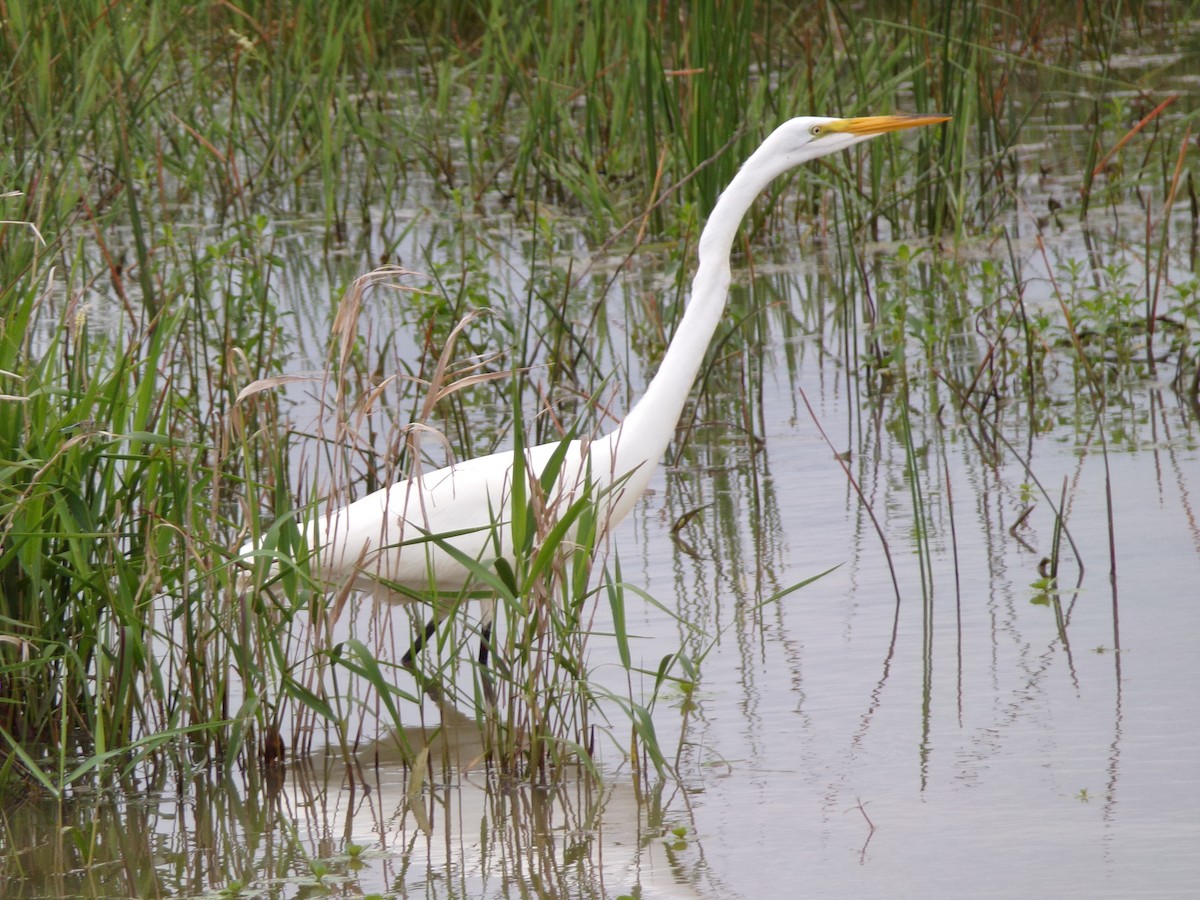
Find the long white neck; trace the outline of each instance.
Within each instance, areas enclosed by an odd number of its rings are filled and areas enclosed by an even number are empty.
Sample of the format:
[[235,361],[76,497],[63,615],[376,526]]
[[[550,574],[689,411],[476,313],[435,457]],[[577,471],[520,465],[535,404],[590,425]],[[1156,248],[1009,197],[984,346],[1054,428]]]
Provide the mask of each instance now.
[[612,471],[618,476],[636,469],[627,486],[635,496],[641,492],[667,448],[727,303],[730,278],[730,257],[735,235],[750,205],[775,177],[793,166],[780,160],[765,144],[748,159],[720,197],[699,239],[699,263],[688,304],[659,368],[640,400],[630,410],[623,423],[603,439],[611,450]]

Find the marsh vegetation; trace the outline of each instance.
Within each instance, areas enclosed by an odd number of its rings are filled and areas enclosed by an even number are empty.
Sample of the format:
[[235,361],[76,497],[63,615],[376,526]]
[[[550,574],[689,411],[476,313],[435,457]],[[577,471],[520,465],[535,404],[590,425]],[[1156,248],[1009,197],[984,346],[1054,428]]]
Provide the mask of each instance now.
[[[828,890],[878,896],[891,884],[843,827],[914,821],[958,835],[961,784],[1032,802],[1018,785],[1040,758],[1053,822],[1068,833],[1081,807],[1095,808],[1114,846],[1077,884],[1131,886],[1151,867],[1162,897],[1185,889],[1187,820],[1162,812],[1154,786],[1117,804],[1121,786],[1173,773],[1179,815],[1195,808],[1200,774],[1179,749],[1196,746],[1196,610],[1183,602],[1200,566],[1195,508],[1200,341],[1194,3],[960,4],[586,3],[0,1],[0,545],[0,791],[6,896],[35,896],[55,878],[62,893],[197,896],[224,889],[274,896],[337,888],[397,892],[396,854],[361,858],[331,816],[300,831],[279,808],[281,762],[316,758],[344,775],[365,755],[403,772],[397,806],[431,804],[472,765],[513,791],[628,781],[652,798],[640,835],[671,848],[656,882],[712,895],[755,887],[753,853],[773,840],[750,809],[782,790],[815,808],[815,846],[854,846],[856,871]],[[949,113],[948,128],[871,144],[777,183],[742,230],[729,312],[651,497],[613,541],[593,540],[588,507],[548,513],[534,484],[516,505],[517,565],[476,574],[497,603],[496,714],[487,715],[475,652],[478,615],[466,595],[439,598],[454,614],[418,663],[467,721],[429,702],[399,662],[426,614],[314,589],[303,518],[443,461],[603,429],[622,415],[654,369],[685,305],[699,228],[738,164],[779,121],[801,113],[863,114],[897,111]],[[586,861],[605,803],[530,804],[483,792],[533,834],[565,819],[570,836],[543,863],[572,861],[559,896],[613,895]],[[520,896],[525,875],[481,876],[459,851],[451,882],[420,881],[429,896]],[[226,821],[212,865],[190,863],[196,827],[161,825],[163,799]],[[477,754],[429,753],[444,718]],[[1041,833],[1036,882],[1070,851]],[[882,839],[877,866],[904,878],[905,850]],[[251,537],[269,547],[249,576],[239,549]],[[734,807],[723,823],[704,818],[704,798]],[[560,517],[585,526],[567,543]]]

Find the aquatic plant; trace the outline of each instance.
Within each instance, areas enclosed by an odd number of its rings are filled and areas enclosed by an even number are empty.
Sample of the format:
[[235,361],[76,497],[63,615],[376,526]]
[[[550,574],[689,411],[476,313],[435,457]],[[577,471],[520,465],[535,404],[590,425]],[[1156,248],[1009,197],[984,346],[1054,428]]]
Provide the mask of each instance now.
[[[635,378],[656,359],[682,311],[691,241],[733,167],[769,128],[792,113],[941,109],[957,125],[907,146],[875,146],[760,203],[738,248],[755,286],[737,285],[688,426],[672,452],[679,469],[717,469],[714,526],[696,485],[673,475],[671,507],[679,546],[716,557],[734,553],[762,599],[778,592],[761,532],[749,552],[727,542],[740,517],[758,522],[773,490],[750,466],[762,435],[762,346],[782,334],[794,370],[799,335],[828,332],[865,383],[880,424],[905,435],[918,553],[953,530],[932,506],[948,414],[984,459],[995,460],[1058,416],[1089,430],[1101,411],[1113,416],[1114,438],[1136,441],[1136,422],[1121,421],[1122,391],[1160,368],[1194,398],[1200,378],[1192,184],[1186,175],[1187,121],[1165,98],[1132,95],[1109,61],[1129,20],[1146,30],[1181,28],[1171,9],[1116,2],[1083,5],[1083,29],[1045,3],[1025,19],[976,3],[897,8],[884,2],[814,18],[780,4],[611,5],[339,3],[5,2],[0,127],[10,143],[0,162],[0,729],[5,791],[35,784],[51,792],[141,767],[251,764],[324,741],[352,746],[364,709],[384,720],[417,696],[395,669],[412,630],[363,615],[363,632],[340,636],[322,624],[341,600],[309,590],[296,516],[387,483],[404,463],[405,426],[419,419],[449,331],[473,307],[494,308],[459,332],[461,366],[497,344],[508,354],[488,369],[515,377],[473,383],[440,399],[426,416],[467,456],[518,440],[512,421],[551,408],[521,440],[546,441],[564,422],[593,427],[633,389],[622,381],[602,390],[608,353]],[[543,735],[508,707],[496,753],[533,773],[594,742],[586,647],[594,609],[617,620],[636,586],[584,541],[558,569],[527,558],[504,583],[505,650],[519,667],[497,672],[497,688],[547,709],[529,674],[550,672],[552,695],[582,704]],[[333,312],[290,300],[311,292],[334,306],[361,273],[396,260],[428,275],[386,301],[400,310],[391,325],[336,332]],[[696,625],[644,672],[651,685],[691,695],[711,623],[705,598],[683,598],[678,616]],[[271,535],[279,557],[296,560],[274,592],[239,601],[233,557],[248,532]],[[630,678],[617,706],[660,761],[635,634],[614,636]],[[238,400],[243,389],[309,367],[294,324],[305,315],[332,338],[320,392],[295,381]],[[1140,271],[1122,261],[1095,221],[1134,208],[1147,211]],[[801,244],[821,267],[803,275],[811,307],[788,308],[780,274]],[[1062,92],[1054,109],[1032,102],[1021,75],[1049,72]],[[1056,257],[1054,236],[1067,228],[1083,234],[1095,252],[1086,262]],[[1047,136],[1048,172],[1019,151],[1032,128]],[[1047,126],[1088,121],[1093,139],[1082,150]],[[449,670],[465,633],[449,633],[431,668]],[[524,638],[529,621],[559,630],[554,650]],[[1027,209],[1029,179],[1046,181],[1053,204]],[[1057,485],[1047,492],[1055,530],[1068,525]],[[889,261],[863,245],[863,238],[907,246]],[[546,619],[527,618],[526,594],[542,592]],[[1066,368],[1071,405],[1047,393]],[[519,245],[530,265],[493,264]]]

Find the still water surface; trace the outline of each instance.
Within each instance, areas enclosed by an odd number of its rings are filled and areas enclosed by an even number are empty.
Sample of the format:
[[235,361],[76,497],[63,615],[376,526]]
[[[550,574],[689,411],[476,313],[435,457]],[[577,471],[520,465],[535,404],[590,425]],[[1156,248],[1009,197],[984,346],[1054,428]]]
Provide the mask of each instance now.
[[[1010,453],[990,467],[961,427],[920,419],[918,481],[930,528],[925,588],[915,547],[912,481],[903,444],[873,416],[855,374],[806,338],[796,376],[781,371],[782,346],[773,347],[764,386],[764,443],[753,455],[743,443],[711,441],[698,463],[667,467],[616,542],[626,577],[700,627],[699,638],[649,604],[630,611],[634,648],[649,669],[681,642],[719,640],[703,664],[698,706],[682,734],[679,710],[663,704],[657,714],[664,743],[682,740],[677,780],[643,798],[617,750],[600,747],[606,787],[593,789],[570,778],[552,792],[489,783],[477,761],[475,727],[454,711],[437,741],[430,784],[409,798],[404,767],[387,760],[363,768],[370,791],[350,790],[343,763],[292,765],[282,783],[227,781],[105,803],[79,797],[62,812],[28,806],[7,823],[32,839],[24,877],[11,878],[5,896],[208,896],[239,881],[246,896],[557,896],[730,897],[1191,896],[1200,878],[1200,651],[1200,463],[1194,409],[1152,379],[1126,389],[1128,425],[1104,455],[1091,429],[1068,421],[1021,446],[1056,501],[1066,479],[1068,527],[1081,558],[1065,552],[1058,609],[1039,583],[1038,562],[1050,552],[1054,521],[1049,502],[1025,490],[1027,468]],[[852,450],[850,465],[887,539],[901,596],[898,602],[882,541],[797,396],[803,391],[835,448]],[[599,637],[590,644],[598,678],[619,677],[615,648]],[[762,608],[760,597],[837,565],[814,584]],[[669,525],[696,506],[706,509],[672,542]],[[440,712],[428,704],[410,720],[437,723]]]

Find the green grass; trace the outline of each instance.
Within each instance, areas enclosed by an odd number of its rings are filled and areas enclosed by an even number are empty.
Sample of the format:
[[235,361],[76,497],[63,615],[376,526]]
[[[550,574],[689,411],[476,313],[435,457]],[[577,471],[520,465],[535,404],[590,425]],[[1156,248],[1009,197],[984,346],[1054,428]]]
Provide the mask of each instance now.
[[[676,461],[686,469],[751,453],[762,432],[763,346],[780,335],[832,329],[851,364],[874,374],[872,399],[905,434],[913,479],[936,479],[919,454],[939,406],[951,408],[984,455],[1072,410],[1046,396],[1064,359],[1089,410],[1103,409],[1167,361],[1194,398],[1200,373],[1198,282],[1178,276],[1194,192],[1181,151],[1193,114],[1131,101],[1127,77],[1110,65],[1135,33],[1172,36],[1168,12],[1125,3],[1083,4],[1062,18],[1048,2],[1020,18],[986,4],[869,4],[864,14],[831,3],[818,17],[774,4],[513,3],[113,3],[6,1],[0,73],[0,127],[10,145],[0,169],[0,541],[0,785],[38,784],[55,793],[93,775],[167,762],[183,768],[249,761],[279,741],[301,753],[321,741],[350,747],[365,708],[392,720],[407,625],[392,623],[389,641],[338,636],[319,625],[334,599],[310,591],[292,512],[325,497],[352,497],[396,479],[413,461],[403,426],[420,419],[444,432],[461,457],[603,425],[606,405],[626,406],[605,360],[652,369],[682,310],[699,225],[741,159],[782,118],[803,112],[946,111],[953,125],[867,148],[801,174],[758,205],[739,249],[738,267],[753,271],[802,247],[823,264],[810,292],[819,311],[782,309],[768,275],[735,292]],[[536,778],[586,752],[597,724],[586,659],[597,607],[618,618],[631,593],[598,543],[564,543],[555,517],[589,523],[589,507],[546,514],[529,496],[516,567],[477,574],[500,596],[500,714],[483,722],[501,766]],[[322,413],[316,434],[295,413],[300,390],[239,391],[302,366],[285,293],[324,280],[333,299],[382,261],[426,273],[370,302],[396,307],[395,331],[372,331],[354,309],[317,311],[331,339],[315,402]],[[1153,211],[1135,272],[1117,248],[1097,239],[1099,262],[1055,258],[1054,234],[1138,204]],[[282,559],[301,558],[272,593],[241,594],[231,559],[246,535],[269,533]],[[470,311],[490,308],[460,331],[450,366],[499,349],[488,370],[518,373],[426,399],[448,336]],[[691,690],[707,638],[700,627],[653,673],[655,686]],[[1055,209],[1026,209],[1024,141],[1046,140]],[[474,703],[478,673],[461,665],[469,632],[449,630],[435,666]],[[632,678],[621,705],[653,766],[669,760]],[[612,309],[647,257],[646,298]],[[1028,273],[1028,255],[1002,249],[1042,240],[1045,272]],[[1087,147],[1057,136],[1059,122],[1093,127]],[[862,248],[873,240],[905,243],[883,258]],[[1037,102],[1029,83],[1049,84],[1054,106]],[[618,628],[623,666],[640,665]],[[931,538],[920,503],[917,548]],[[782,589],[759,569],[762,597]],[[1152,93],[1167,77],[1149,73],[1140,87]],[[830,309],[833,294],[862,300]],[[348,444],[342,425],[364,427]]]

